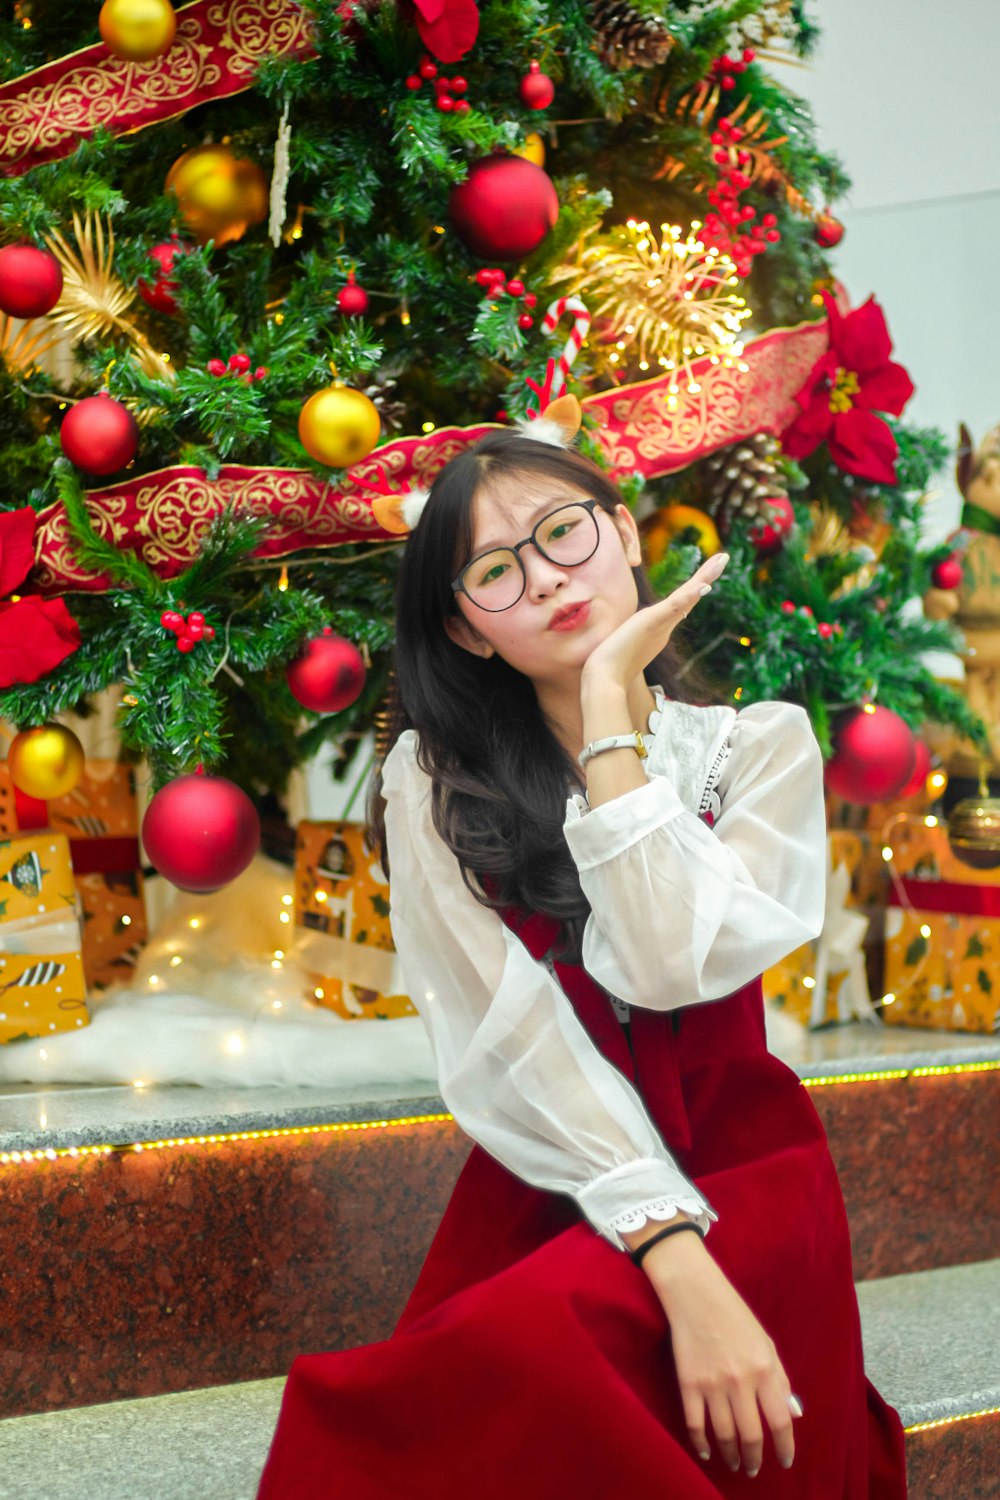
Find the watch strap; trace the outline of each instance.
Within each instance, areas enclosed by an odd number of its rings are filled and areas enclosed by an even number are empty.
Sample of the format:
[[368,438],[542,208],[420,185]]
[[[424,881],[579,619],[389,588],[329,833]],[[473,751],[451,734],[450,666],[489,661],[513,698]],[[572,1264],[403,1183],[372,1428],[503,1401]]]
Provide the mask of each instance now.
[[618,748],[633,748],[641,759],[647,758],[648,752],[640,731],[635,730],[626,734],[606,737],[590,742],[578,756],[578,763],[583,768],[597,753]]

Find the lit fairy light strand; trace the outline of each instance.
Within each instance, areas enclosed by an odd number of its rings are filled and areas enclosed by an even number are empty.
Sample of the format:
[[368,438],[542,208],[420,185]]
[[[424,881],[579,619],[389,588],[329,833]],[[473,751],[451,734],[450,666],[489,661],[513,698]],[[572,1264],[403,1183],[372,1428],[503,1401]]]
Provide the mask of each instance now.
[[617,344],[607,358],[615,365],[627,349],[637,356],[640,371],[654,363],[673,376],[666,393],[667,408],[676,409],[682,379],[690,395],[702,390],[691,363],[706,357],[710,363],[747,371],[740,329],[752,313],[737,289],[741,283],[731,257],[697,238],[700,221],[695,221],[687,232],[679,225],[662,224],[659,243],[647,222],[632,219],[612,232],[618,244],[591,245],[582,251],[578,266],[566,270],[574,292],[584,293],[595,317],[606,317],[617,331]]

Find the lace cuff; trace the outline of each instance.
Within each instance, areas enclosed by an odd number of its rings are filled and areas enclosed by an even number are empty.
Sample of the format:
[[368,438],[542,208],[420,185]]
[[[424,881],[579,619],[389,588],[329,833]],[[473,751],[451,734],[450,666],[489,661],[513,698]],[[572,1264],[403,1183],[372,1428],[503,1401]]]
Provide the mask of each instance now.
[[685,1177],[671,1160],[651,1157],[624,1163],[603,1174],[576,1193],[578,1204],[597,1231],[621,1251],[628,1249],[620,1235],[642,1228],[649,1220],[672,1219],[680,1210],[693,1216],[705,1234],[718,1216],[693,1184]]
[[650,1221],[665,1221],[674,1218],[678,1212],[689,1214],[706,1235],[711,1222],[717,1222],[718,1215],[697,1197],[679,1195],[674,1198],[659,1198],[618,1216],[607,1227],[619,1237],[625,1233],[630,1233],[642,1228]]

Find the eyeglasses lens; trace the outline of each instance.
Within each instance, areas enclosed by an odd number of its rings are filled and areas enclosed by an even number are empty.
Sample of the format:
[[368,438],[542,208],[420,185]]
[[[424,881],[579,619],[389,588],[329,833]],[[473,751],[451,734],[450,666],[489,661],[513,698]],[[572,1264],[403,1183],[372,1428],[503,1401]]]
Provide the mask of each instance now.
[[[535,538],[541,549],[551,561],[566,566],[575,566],[587,560],[597,548],[600,534],[595,514],[583,504],[564,506],[544,517],[536,529]],[[524,580],[514,549],[491,550],[470,564],[463,575],[465,588],[473,602],[481,608],[494,611],[505,609],[517,602],[523,590]]]

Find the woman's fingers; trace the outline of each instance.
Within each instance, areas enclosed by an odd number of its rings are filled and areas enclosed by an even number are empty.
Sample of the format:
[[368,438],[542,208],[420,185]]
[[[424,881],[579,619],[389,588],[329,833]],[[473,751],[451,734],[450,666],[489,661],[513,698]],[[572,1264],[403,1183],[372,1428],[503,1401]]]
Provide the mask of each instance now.
[[790,1391],[787,1378],[776,1373],[761,1383],[758,1395],[761,1410],[771,1432],[778,1461],[787,1469],[793,1462],[795,1448],[792,1415],[788,1402]]
[[705,1404],[703,1396],[697,1390],[681,1388],[685,1420],[691,1441],[700,1458],[706,1460],[711,1456],[705,1428]]
[[731,1470],[736,1471],[740,1466],[740,1452],[733,1410],[728,1394],[720,1388],[708,1394],[707,1403],[712,1427],[722,1459]]
[[744,1468],[749,1476],[754,1476],[760,1470],[763,1454],[763,1429],[757,1404],[757,1397],[751,1384],[743,1383],[730,1396],[730,1404],[739,1438]]

